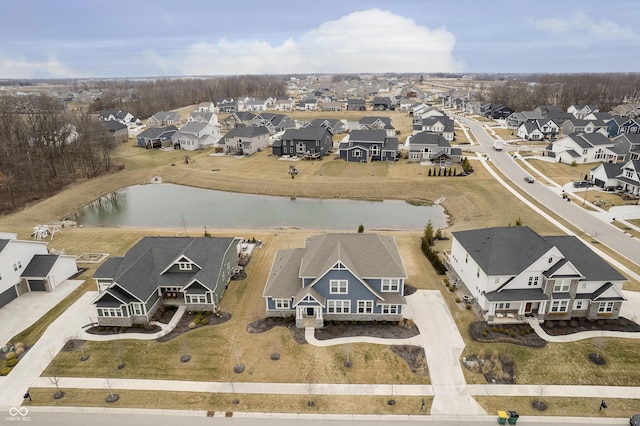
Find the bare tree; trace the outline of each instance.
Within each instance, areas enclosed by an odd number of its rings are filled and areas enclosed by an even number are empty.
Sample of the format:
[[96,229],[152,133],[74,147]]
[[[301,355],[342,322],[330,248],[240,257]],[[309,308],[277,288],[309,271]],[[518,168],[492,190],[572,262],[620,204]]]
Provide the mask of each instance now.
[[48,350],[47,354],[49,362],[49,374],[48,381],[55,386],[56,390],[53,396],[54,399],[59,399],[65,396],[65,392],[61,390],[59,386],[60,378],[58,374],[58,371],[56,357],[56,352],[51,346]]

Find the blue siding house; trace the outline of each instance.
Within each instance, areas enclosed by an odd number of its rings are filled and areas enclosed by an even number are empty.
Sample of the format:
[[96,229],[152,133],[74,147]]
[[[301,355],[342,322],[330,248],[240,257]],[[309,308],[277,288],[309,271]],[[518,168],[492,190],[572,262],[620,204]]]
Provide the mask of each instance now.
[[391,161],[396,161],[398,156],[398,139],[394,137],[387,137],[385,130],[352,130],[349,135],[349,140],[346,142],[341,142],[339,146],[339,157],[350,162]]
[[322,327],[325,320],[359,320],[364,321],[383,320],[396,321],[401,319],[406,300],[403,295],[404,283],[407,276],[394,238],[375,234],[324,234],[307,238],[304,248],[285,249],[277,252],[263,293],[266,303],[266,317],[295,317],[297,327]]

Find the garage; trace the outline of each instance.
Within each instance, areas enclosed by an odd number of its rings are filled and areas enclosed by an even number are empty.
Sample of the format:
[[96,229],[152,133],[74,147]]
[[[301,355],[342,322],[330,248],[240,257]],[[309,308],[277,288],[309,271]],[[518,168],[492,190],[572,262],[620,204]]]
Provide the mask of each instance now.
[[605,183],[603,180],[599,179],[596,178],[594,182],[595,184],[595,186],[597,186],[604,189]]
[[45,280],[34,280],[30,279],[29,281],[28,279],[29,286],[31,291],[47,291],[46,286]]
[[10,302],[14,299],[17,298],[17,294],[16,290],[12,285],[11,287],[4,291],[4,292],[0,293],[0,308],[4,306]]

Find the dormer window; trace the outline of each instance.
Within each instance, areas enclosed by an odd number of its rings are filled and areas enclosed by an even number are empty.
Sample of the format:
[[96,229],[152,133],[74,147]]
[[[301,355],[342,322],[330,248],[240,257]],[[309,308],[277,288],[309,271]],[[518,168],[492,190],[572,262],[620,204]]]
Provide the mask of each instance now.
[[179,268],[180,271],[191,271],[192,269],[192,264],[188,262],[178,262],[177,264]]

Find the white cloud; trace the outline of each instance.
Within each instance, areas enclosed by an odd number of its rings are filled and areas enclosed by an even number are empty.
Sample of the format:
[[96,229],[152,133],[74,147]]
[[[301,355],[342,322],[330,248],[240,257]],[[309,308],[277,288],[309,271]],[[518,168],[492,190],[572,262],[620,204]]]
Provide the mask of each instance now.
[[186,50],[170,55],[161,55],[150,49],[142,54],[144,59],[155,66],[155,75],[205,75],[337,72],[447,72],[460,71],[463,65],[453,57],[456,36],[444,29],[433,30],[417,24],[414,20],[378,9],[372,9],[352,13],[335,20],[326,22],[295,39],[288,39],[277,46],[262,40],[221,39],[212,43],[203,41],[192,44]]
[[14,78],[18,79],[35,78],[66,78],[79,76],[77,72],[54,56],[49,56],[45,61],[35,61],[27,59],[23,56],[13,57],[0,53],[0,78]]
[[534,26],[540,30],[558,34],[570,34],[577,39],[582,39],[588,42],[590,37],[597,37],[598,39],[613,40],[629,40],[636,39],[637,36],[632,29],[620,25],[613,21],[607,20],[596,21],[582,12],[578,12],[564,19],[560,18],[551,18],[538,21],[534,21],[530,19]]

